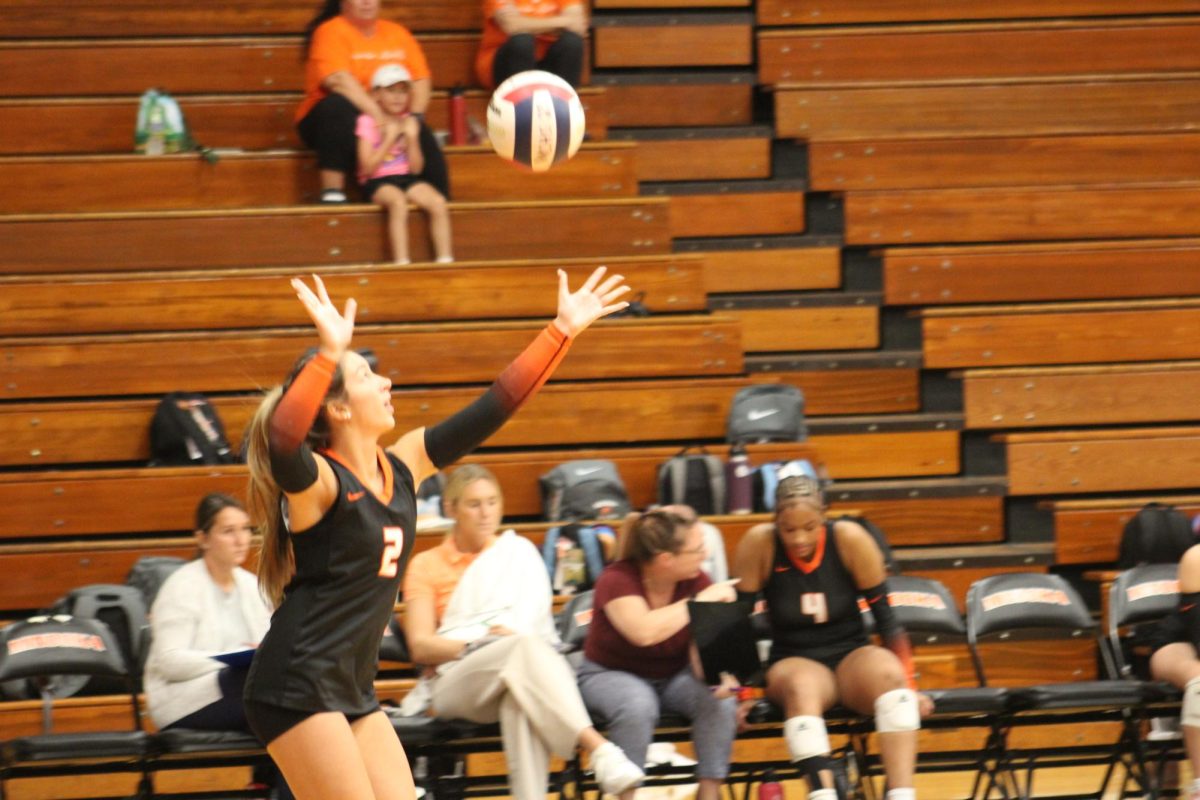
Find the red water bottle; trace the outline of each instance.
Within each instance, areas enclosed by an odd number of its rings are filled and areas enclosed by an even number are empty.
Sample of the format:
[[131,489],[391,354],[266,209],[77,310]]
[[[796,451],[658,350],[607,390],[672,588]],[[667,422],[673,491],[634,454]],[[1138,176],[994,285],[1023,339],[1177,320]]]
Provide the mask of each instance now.
[[450,120],[450,133],[449,142],[453,145],[463,145],[468,143],[468,130],[464,91],[462,85],[455,85],[451,91],[449,100]]
[[758,800],[783,800],[784,793],[781,784],[777,781],[774,773],[768,770],[759,786],[758,793]]

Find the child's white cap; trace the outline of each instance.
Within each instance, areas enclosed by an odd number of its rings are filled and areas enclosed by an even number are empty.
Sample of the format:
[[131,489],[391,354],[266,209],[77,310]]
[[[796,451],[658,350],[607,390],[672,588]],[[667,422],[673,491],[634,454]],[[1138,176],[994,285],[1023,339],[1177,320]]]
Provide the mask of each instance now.
[[412,77],[408,70],[403,66],[398,64],[386,64],[378,68],[373,75],[371,82],[371,88],[385,88],[400,83],[412,83]]

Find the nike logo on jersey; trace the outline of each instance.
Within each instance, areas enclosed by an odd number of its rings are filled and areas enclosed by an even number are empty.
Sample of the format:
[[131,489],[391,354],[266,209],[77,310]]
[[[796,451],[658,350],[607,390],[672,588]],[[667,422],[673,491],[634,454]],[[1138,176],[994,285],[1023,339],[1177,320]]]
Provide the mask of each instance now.
[[748,412],[747,417],[748,421],[757,421],[773,415],[779,413],[779,409],[767,409],[765,410],[752,410]]
[[1195,604],[1191,604],[1180,607],[1180,612],[1185,613],[1191,609],[1195,608]]
[[785,572],[791,569],[789,566],[776,566],[774,569],[775,572]]
[[362,498],[365,494],[365,490],[361,490],[356,492],[347,492],[346,498],[348,502],[352,503]]

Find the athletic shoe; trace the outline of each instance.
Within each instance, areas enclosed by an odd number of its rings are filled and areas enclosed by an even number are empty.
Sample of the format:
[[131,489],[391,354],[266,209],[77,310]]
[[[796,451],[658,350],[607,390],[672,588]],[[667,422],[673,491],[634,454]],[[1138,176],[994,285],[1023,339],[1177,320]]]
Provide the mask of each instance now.
[[328,204],[347,203],[347,197],[344,191],[335,189],[326,189],[321,192],[319,202]]
[[617,745],[611,742],[606,742],[594,750],[591,755],[591,765],[601,792],[616,795],[637,786],[645,777],[643,770],[633,763]]

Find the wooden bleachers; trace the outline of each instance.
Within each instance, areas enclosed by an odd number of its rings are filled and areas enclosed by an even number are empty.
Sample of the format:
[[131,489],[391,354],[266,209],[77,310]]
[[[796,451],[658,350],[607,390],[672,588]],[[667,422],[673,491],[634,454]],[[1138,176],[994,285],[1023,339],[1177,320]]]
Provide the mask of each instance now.
[[941,189],[848,193],[845,199],[846,243],[869,245],[882,244],[1031,241],[1062,239],[1187,236],[1200,235],[1200,181],[1180,181],[1168,183],[1114,186],[1023,187],[975,189]]
[[1200,427],[1182,427],[1126,428],[1016,433],[1005,434],[999,437],[1005,444],[1009,493],[1015,495],[1081,494],[1126,491],[1151,491],[1195,488]]
[[1047,186],[1168,182],[1200,178],[1200,135],[1189,133],[948,139],[872,140],[857,142],[815,142],[809,147],[811,189],[830,191],[963,188],[1006,186]]
[[652,187],[641,187],[645,196],[660,196],[669,198],[670,231],[673,238],[801,234],[806,228],[804,197],[801,185],[769,181],[701,182],[682,184],[659,184]]
[[751,296],[734,296],[722,298],[713,303],[714,309],[741,321],[744,333],[743,344],[747,352],[782,352],[875,349],[880,343],[879,306],[870,296],[856,298],[843,295],[777,295],[762,300]]
[[[313,271],[314,267],[283,268],[40,275],[0,277],[0,336],[39,336],[94,333],[187,331],[306,325],[308,317],[283,288],[294,275]],[[389,323],[480,319],[501,315],[508,318],[551,318],[556,309],[556,269],[563,268],[574,286],[602,263],[646,294],[642,301],[651,312],[700,312],[707,307],[704,258],[687,254],[636,257],[468,262],[450,264],[323,266],[319,270],[331,292],[357,298],[359,323]]]
[[969,369],[963,373],[964,408],[967,428],[1023,428],[1188,422],[1200,420],[1200,410],[1194,400],[1200,393],[1200,362],[1183,361],[1161,363],[1003,369],[999,370]]
[[[135,96],[117,97],[0,98],[0,155],[73,153],[80,154],[130,153],[139,98]],[[303,147],[294,126],[294,113],[301,99],[298,93],[267,93],[254,95],[236,94],[190,95],[178,98],[195,140],[205,147],[256,150]],[[595,140],[604,140],[607,127],[607,102],[602,90],[584,88],[578,93],[585,111],[586,132]],[[435,129],[449,129],[448,93],[439,91],[433,93],[426,120]],[[477,89],[464,92],[468,114],[484,121],[488,94]]]
[[1088,79],[1064,78],[857,84],[778,84],[774,91],[776,136],[814,141],[849,141],[897,138],[939,138],[1110,133],[1186,132],[1193,129],[1200,105],[1200,77],[1194,73],[1169,76],[1097,76]]
[[835,289],[841,285],[841,252],[839,247],[822,244],[818,246],[780,246],[770,239],[758,239],[737,249],[724,249],[700,250],[685,248],[679,252],[703,252],[706,257],[706,285],[710,293],[816,289]]
[[988,367],[1060,364],[1084,364],[1192,359],[1200,355],[1200,299],[1075,303],[925,309],[922,315],[924,365],[931,368]]
[[637,141],[636,173],[640,181],[728,180],[770,178],[771,169],[771,129],[767,126],[630,130],[609,132],[610,140]]
[[1057,0],[1052,4],[1030,0],[998,0],[984,4],[971,0],[941,0],[937,4],[897,0],[764,0],[757,8],[759,25],[815,25],[984,19],[1019,19],[1049,17],[1115,16],[1137,14],[1183,13],[1200,11],[1200,4],[1194,0]]
[[1086,563],[1109,563],[1117,561],[1120,538],[1125,525],[1144,504],[1158,502],[1173,505],[1186,514],[1193,515],[1200,513],[1200,497],[1193,495],[1167,496],[1157,495],[1137,497],[1058,500],[1046,501],[1041,505],[1053,513],[1055,540],[1055,561],[1061,564]]
[[596,68],[750,66],[754,59],[753,18],[748,12],[708,12],[704,13],[616,15],[596,16],[592,18]]
[[835,360],[794,355],[776,356],[758,354],[746,357],[746,366],[750,373],[750,380],[756,383],[785,383],[801,387],[805,394],[805,413],[815,416],[914,413],[920,412],[919,367],[915,358],[911,363],[897,364],[892,357],[863,352],[864,358],[856,358],[854,354],[840,353]]
[[882,253],[884,276],[884,302],[889,305],[939,305],[955,303],[1003,303],[1058,300],[1105,300],[1119,298],[1166,297],[1200,294],[1200,274],[1193,267],[1200,248],[1200,239],[1173,239],[992,245],[885,248]]
[[[297,150],[225,154],[214,164],[192,154],[151,157],[133,155],[0,157],[0,183],[30,187],[27,191],[9,194],[0,204],[0,213],[35,213],[142,210],[240,208],[314,202],[320,193],[316,163],[313,154]],[[484,147],[451,147],[446,153],[453,199],[458,202],[509,201],[637,196],[635,146],[625,143],[585,144],[571,161],[544,175],[516,169]],[[52,183],[40,179],[50,169],[57,175]]]
[[1018,78],[1197,71],[1200,67],[1200,25],[1194,17],[1139,17],[1131,19],[1055,20],[962,24],[884,25],[869,27],[765,29],[757,33],[759,82],[765,84],[812,81],[820,83]]
[[[254,209],[0,216],[0,237],[6,244],[0,256],[0,274],[264,266],[315,263],[389,262],[384,218],[377,206],[348,205],[339,207],[299,206]],[[665,201],[644,198],[606,200],[547,201],[523,203],[451,204],[456,257],[463,260],[664,254],[670,250]],[[410,217],[409,247],[415,262],[432,260],[426,221],[417,213]],[[576,236],[565,242],[562,230],[572,230]]]
[[714,70],[690,73],[648,72],[644,71],[612,72],[592,75],[592,87],[605,91],[603,105],[607,126],[622,127],[741,126],[752,124],[753,118],[754,77],[752,73]]

